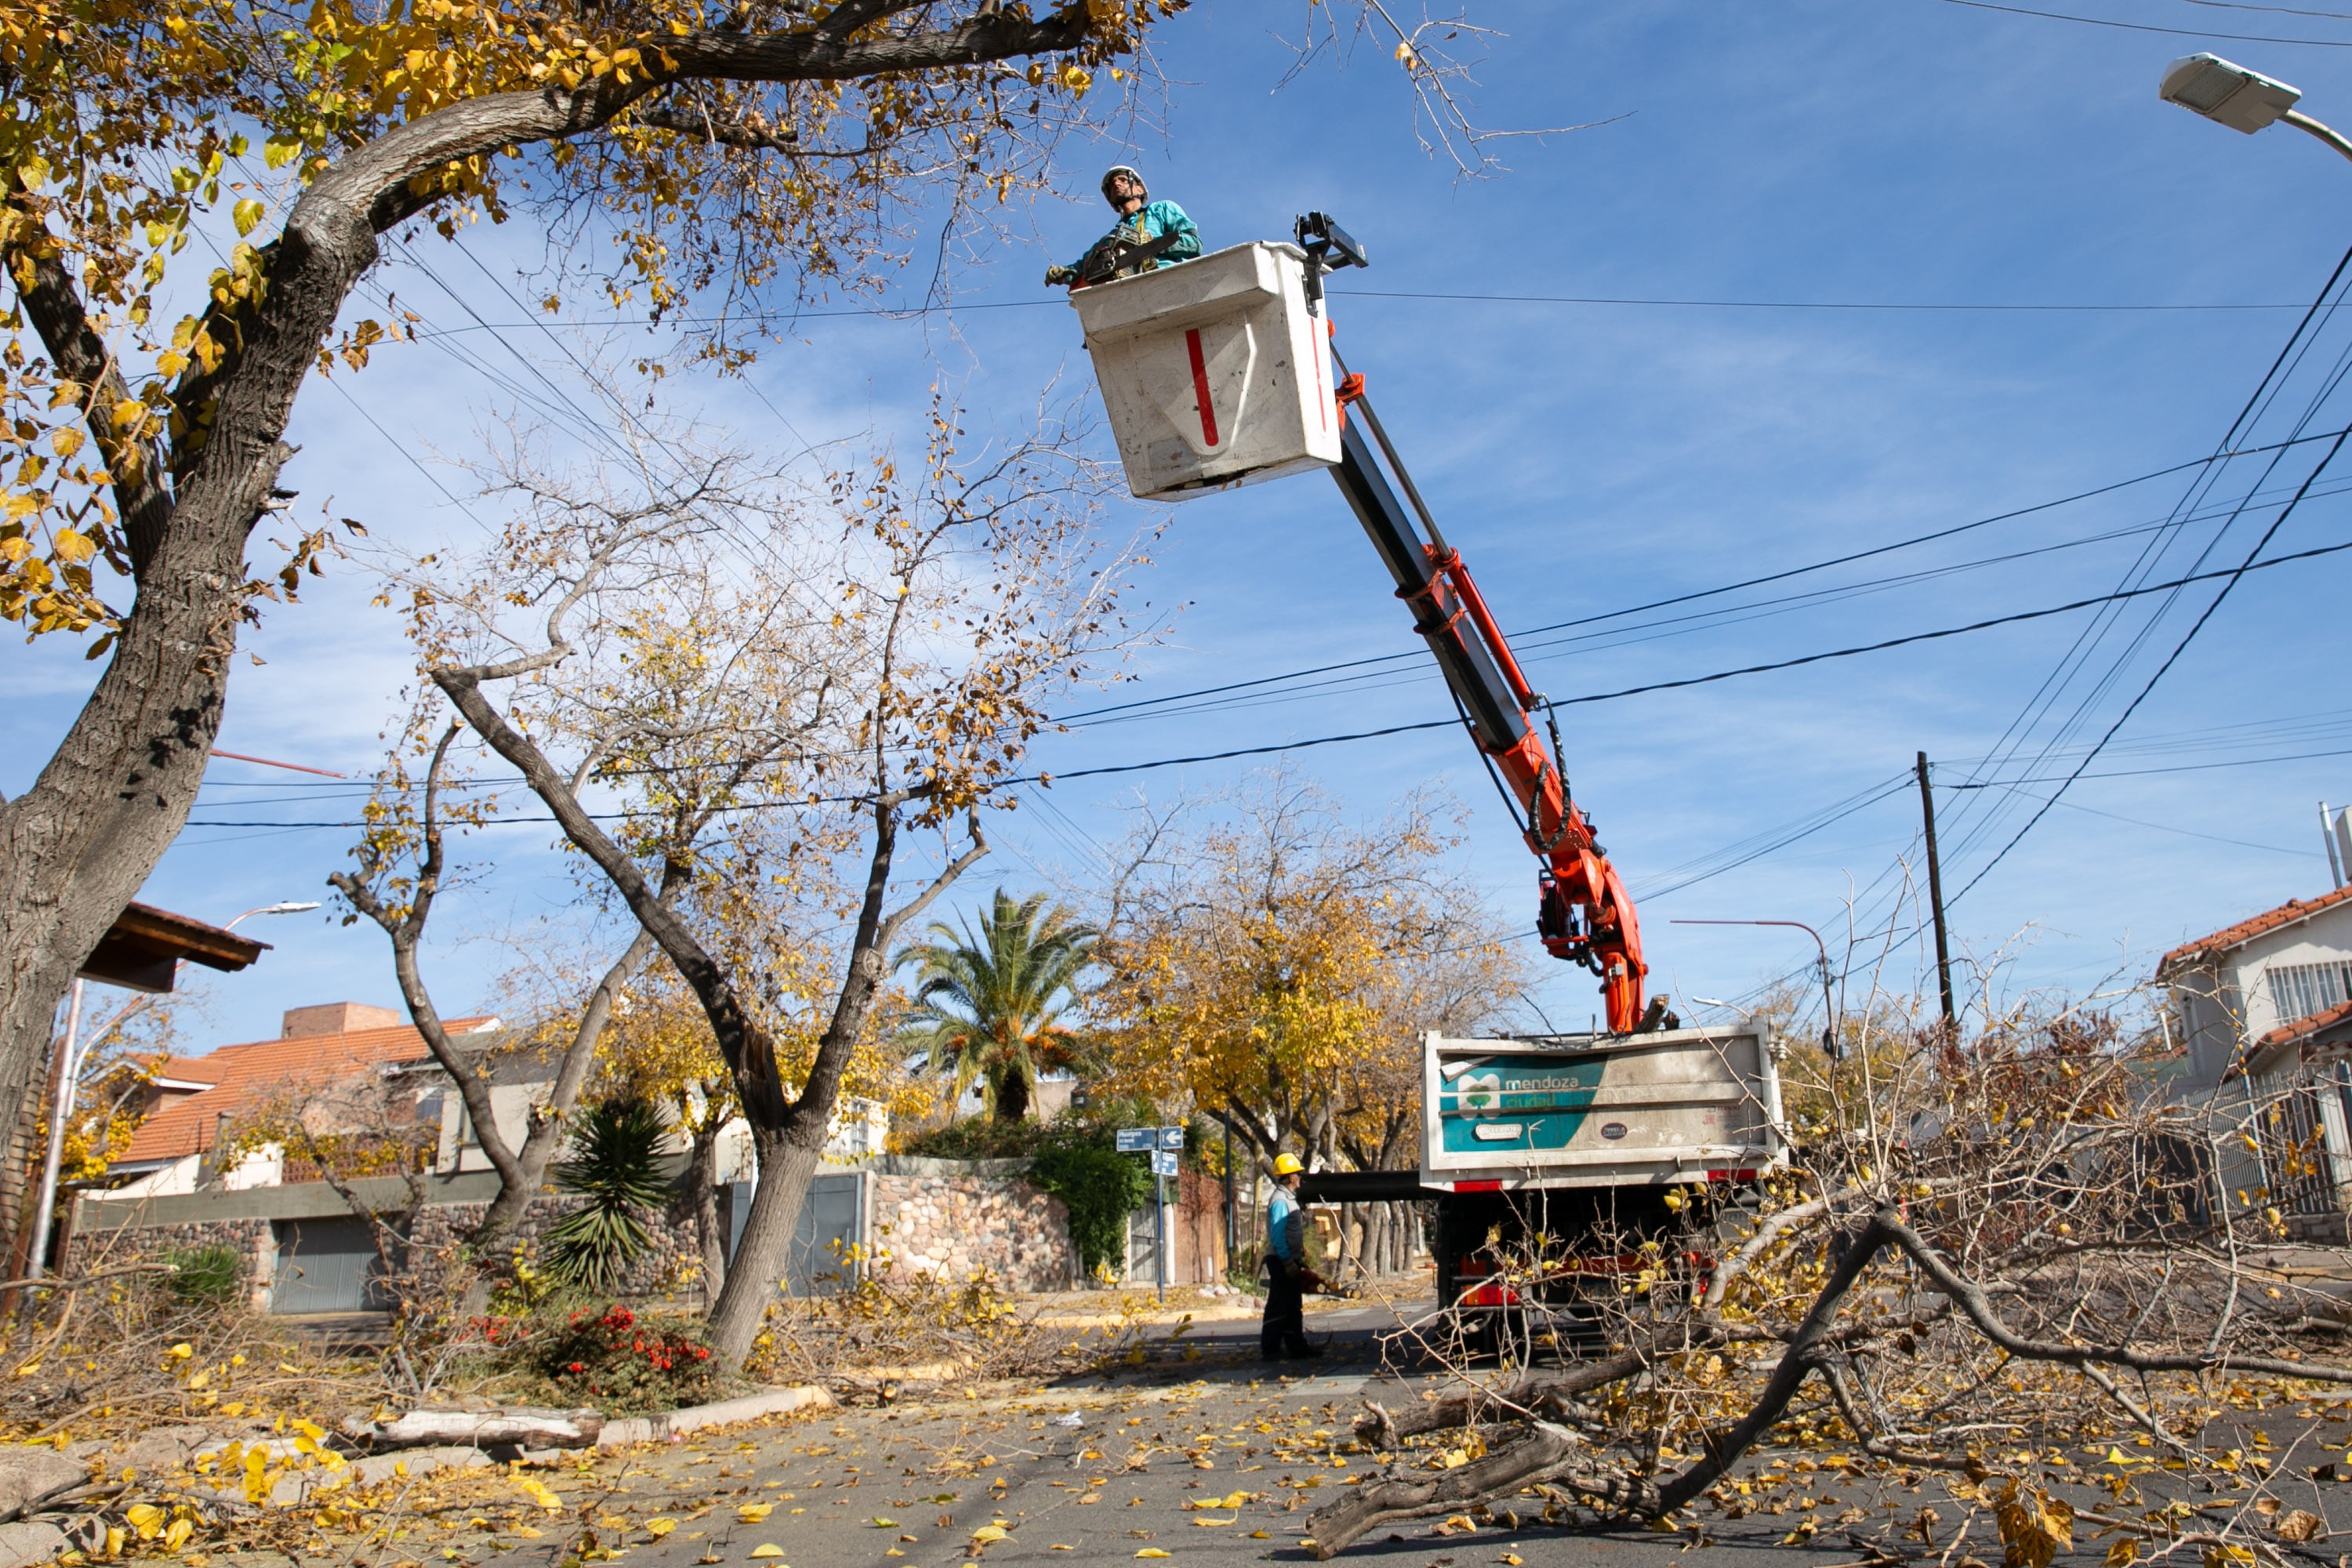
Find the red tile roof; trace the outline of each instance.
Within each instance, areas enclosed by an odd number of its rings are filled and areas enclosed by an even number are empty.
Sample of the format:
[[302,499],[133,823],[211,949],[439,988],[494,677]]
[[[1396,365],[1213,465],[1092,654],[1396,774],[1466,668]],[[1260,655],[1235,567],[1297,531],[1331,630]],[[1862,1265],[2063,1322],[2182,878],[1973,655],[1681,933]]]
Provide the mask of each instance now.
[[2352,999],[2320,1012],[2273,1028],[2251,1043],[2243,1054],[2251,1058],[2270,1048],[2302,1040],[2352,1019]]
[[[169,1161],[214,1147],[221,1127],[290,1089],[319,1085],[366,1069],[424,1060],[430,1055],[417,1029],[404,1026],[274,1039],[222,1047],[202,1057],[167,1058],[158,1076],[215,1085],[209,1089],[171,1097],[138,1129],[118,1163]],[[447,1020],[445,1026],[452,1036],[462,1036],[495,1019],[474,1017]]]
[[2256,936],[2292,923],[2331,907],[2352,900],[2352,885],[2310,900],[2294,900],[2180,946],[2166,953],[2158,966],[2156,976],[2159,983],[2168,978],[2173,972],[2240,945]]

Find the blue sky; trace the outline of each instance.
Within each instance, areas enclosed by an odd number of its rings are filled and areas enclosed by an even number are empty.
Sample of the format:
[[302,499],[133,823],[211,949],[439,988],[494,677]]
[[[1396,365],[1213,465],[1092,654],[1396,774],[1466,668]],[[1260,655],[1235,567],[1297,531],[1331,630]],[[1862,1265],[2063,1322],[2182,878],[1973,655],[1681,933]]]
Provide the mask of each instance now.
[[[1104,163],[1134,161],[1219,244],[1286,237],[1296,212],[1329,211],[1371,249],[1374,268],[1334,282],[1340,343],[1507,628],[1580,621],[2035,506],[2209,456],[2352,240],[2352,166],[2286,127],[2245,138],[2157,100],[2166,62],[2205,47],[2301,86],[2307,112],[2352,123],[2351,21],[2175,0],[2076,0],[2079,16],[2321,43],[2256,42],[2092,26],[1932,0],[1475,5],[1473,18],[1500,29],[1468,95],[1480,122],[1507,130],[1620,119],[1574,134],[1504,143],[1507,174],[1469,182],[1419,150],[1403,75],[1377,39],[1281,82],[1307,6],[1204,0],[1160,34],[1165,122],[1147,134],[1066,146],[1067,198],[1017,217],[1024,232],[957,274],[952,320],[811,319],[751,373],[758,391],[706,383],[682,395],[748,440],[919,438],[927,386],[944,370],[979,416],[1020,420],[1055,374],[1092,384],[1073,317],[1036,279],[1104,226],[1093,184]],[[1801,668],[1563,710],[1570,775],[1640,900],[1656,986],[1737,999],[1810,956],[1801,932],[1670,924],[1675,917],[1806,920],[1864,987],[1887,933],[1886,984],[1916,985],[1923,954],[1895,867],[1916,853],[1917,795],[1894,785],[1924,749],[1942,783],[2062,776],[2119,714],[2213,596],[2211,586],[2134,601],[2058,697],[2086,728],[1996,751],[2086,628],[2083,611]],[[1952,910],[1962,952],[2010,954],[2003,984],[2073,989],[2145,975],[2165,946],[2329,884],[2314,802],[2352,800],[2352,757],[2265,758],[2352,749],[2335,629],[2352,557],[2326,556],[2247,575],[2073,790]],[[1446,700],[1339,496],[1309,475],[1176,507],[1146,590],[1181,614],[1111,701],[1146,700],[1349,659],[1408,655],[1354,684],[1160,711],[1044,738],[1033,760],[1058,773],[1442,718]],[[2242,559],[2278,510],[2227,511],[2258,478],[2241,458],[2200,498],[2185,471],[1775,586],[1575,628],[1621,636],[1527,649],[1535,683],[1562,700],[1885,639],[2113,593],[2153,540],[2152,581]],[[423,343],[303,395],[289,483],[401,540],[465,539],[472,527],[385,436],[461,457],[502,393],[469,365]],[[396,626],[347,566],[247,637],[221,745],[360,775],[372,769],[406,667]],[[1467,867],[1504,916],[1532,923],[1532,865],[1460,733],[1444,730],[1297,751],[1291,761],[1366,821],[1433,783],[1471,809]],[[254,923],[275,949],[253,973],[209,985],[208,1039],[269,1036],[283,1007],[336,999],[397,1001],[382,937],[318,913]],[[349,837],[333,829],[197,826],[183,837],[142,896],[203,919],[325,892]],[[1080,879],[1133,798],[1226,787],[1264,759],[1063,782],[998,826],[999,854],[962,892]],[[498,1007],[499,933],[562,920],[570,888],[541,829],[514,827],[428,958],[449,1005]],[[436,328],[513,321],[519,237],[484,234],[459,255],[429,236],[381,276]],[[74,648],[17,647],[5,790],[22,789],[67,723],[89,677]],[[204,823],[342,820],[346,796],[222,761],[195,816]],[[2037,804],[2011,791],[1943,794],[1948,890],[1975,879]],[[2352,332],[2325,318],[2255,437],[2352,421],[2352,398],[2320,395]],[[2348,456],[2278,530],[2271,554],[2352,540]],[[571,374],[537,328],[453,339],[508,375]],[[1834,805],[1884,796],[1773,853],[1676,888]],[[1564,1027],[1597,1005],[1583,973],[1552,965],[1539,999]],[[2264,483],[2292,489],[2327,447],[2297,447]],[[2165,306],[2165,310],[1797,309],[1801,306]],[[1758,613],[1661,625],[1661,617],[1744,604]],[[2213,516],[2155,532],[2189,498]]]

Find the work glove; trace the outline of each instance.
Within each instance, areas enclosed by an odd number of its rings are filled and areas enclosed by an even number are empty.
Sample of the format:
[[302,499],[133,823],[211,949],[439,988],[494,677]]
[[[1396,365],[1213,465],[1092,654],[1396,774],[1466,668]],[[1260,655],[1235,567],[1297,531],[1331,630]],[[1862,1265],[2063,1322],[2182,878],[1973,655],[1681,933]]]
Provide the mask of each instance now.
[[1058,265],[1050,266],[1045,279],[1046,286],[1065,286],[1077,282],[1079,276],[1078,271],[1069,266]]

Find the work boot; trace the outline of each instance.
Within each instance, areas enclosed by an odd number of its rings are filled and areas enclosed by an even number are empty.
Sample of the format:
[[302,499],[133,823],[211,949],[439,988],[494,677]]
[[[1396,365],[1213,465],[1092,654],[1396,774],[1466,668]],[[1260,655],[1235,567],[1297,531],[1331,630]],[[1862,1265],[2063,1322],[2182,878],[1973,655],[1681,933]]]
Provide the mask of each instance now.
[[1322,1348],[1310,1342],[1301,1342],[1287,1352],[1289,1359],[1313,1359],[1321,1357],[1324,1353]]

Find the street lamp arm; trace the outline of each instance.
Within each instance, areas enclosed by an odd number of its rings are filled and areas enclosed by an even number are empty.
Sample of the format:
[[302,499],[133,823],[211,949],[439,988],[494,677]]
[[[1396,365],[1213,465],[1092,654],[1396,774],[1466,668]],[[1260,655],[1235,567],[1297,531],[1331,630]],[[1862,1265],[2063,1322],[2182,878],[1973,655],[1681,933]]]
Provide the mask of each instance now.
[[2352,141],[2323,123],[2294,110],[2288,110],[2280,116],[2281,121],[2306,132],[2336,150],[2348,160],[2352,160]]

